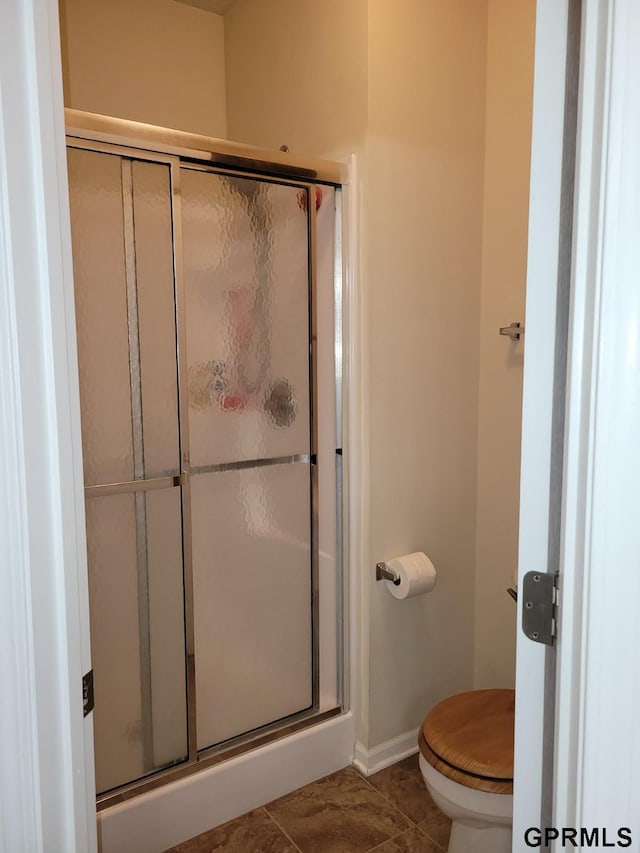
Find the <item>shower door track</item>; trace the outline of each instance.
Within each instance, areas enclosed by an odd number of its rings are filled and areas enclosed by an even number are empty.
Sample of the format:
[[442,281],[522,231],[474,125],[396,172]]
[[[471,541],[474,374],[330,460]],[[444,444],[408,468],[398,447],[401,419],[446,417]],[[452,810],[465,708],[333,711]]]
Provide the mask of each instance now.
[[275,178],[289,178],[308,183],[324,183],[339,187],[347,181],[347,168],[342,164],[320,159],[294,157],[290,154],[174,130],[67,108],[65,112],[65,118],[67,139],[74,145],[85,139],[92,147],[101,142],[108,143],[112,150],[114,145],[130,149],[131,155],[136,151],[144,159],[149,159],[148,154],[171,155],[183,161],[213,165],[226,169],[265,175]]
[[307,710],[262,728],[256,732],[249,732],[223,744],[219,747],[211,747],[200,752],[194,761],[185,761],[98,796],[96,800],[96,808],[98,812],[170,783],[174,782],[238,756],[248,751],[264,746],[340,715],[344,710],[340,705],[323,711]]
[[[275,458],[249,460],[190,468],[188,397],[186,351],[185,290],[182,272],[182,235],[180,177],[182,167],[301,187],[312,197],[316,183],[324,183],[340,188],[345,178],[343,166],[326,161],[302,161],[254,148],[105,117],[66,110],[68,147],[89,150],[135,160],[163,163],[170,168],[177,354],[178,411],[181,461],[181,474],[85,487],[86,498],[127,493],[142,497],[144,491],[180,487],[182,498],[184,597],[188,754],[185,758],[97,796],[98,811],[321,722],[343,713],[344,642],[343,613],[337,613],[338,680],[337,705],[319,710],[319,637],[318,442],[316,227],[316,205],[310,201],[308,211],[311,453]],[[310,463],[311,492],[312,706],[209,747],[197,749],[195,653],[190,474],[214,473],[298,462]],[[337,550],[337,607],[343,606],[342,552]],[[342,501],[341,447],[337,456],[338,479],[336,501]],[[337,503],[338,545],[342,545],[342,507]],[[340,244],[336,241],[335,276],[341,277]],[[336,359],[336,394],[342,389],[340,362]],[[336,284],[335,295],[341,296],[341,285]],[[341,400],[337,400],[337,414],[341,412]]]

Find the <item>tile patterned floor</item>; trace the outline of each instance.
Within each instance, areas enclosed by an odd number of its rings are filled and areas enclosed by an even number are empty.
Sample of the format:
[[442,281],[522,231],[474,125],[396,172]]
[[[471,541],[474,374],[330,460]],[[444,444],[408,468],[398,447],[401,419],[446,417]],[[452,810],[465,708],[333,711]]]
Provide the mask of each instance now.
[[368,778],[364,778],[353,768],[346,768],[175,847],[166,853],[212,853],[217,850],[226,853],[374,853],[443,853],[447,847],[451,823],[437,808],[427,793],[418,766],[417,756],[412,756]]

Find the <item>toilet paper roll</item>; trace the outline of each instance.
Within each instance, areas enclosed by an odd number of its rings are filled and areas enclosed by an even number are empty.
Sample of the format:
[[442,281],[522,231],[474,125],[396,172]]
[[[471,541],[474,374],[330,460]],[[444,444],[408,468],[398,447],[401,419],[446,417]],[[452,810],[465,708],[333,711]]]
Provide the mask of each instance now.
[[388,591],[397,599],[404,599],[430,592],[435,586],[437,577],[435,567],[427,555],[421,552],[417,552],[398,557],[386,562],[387,567],[395,571],[401,577],[398,586],[391,581],[385,581]]

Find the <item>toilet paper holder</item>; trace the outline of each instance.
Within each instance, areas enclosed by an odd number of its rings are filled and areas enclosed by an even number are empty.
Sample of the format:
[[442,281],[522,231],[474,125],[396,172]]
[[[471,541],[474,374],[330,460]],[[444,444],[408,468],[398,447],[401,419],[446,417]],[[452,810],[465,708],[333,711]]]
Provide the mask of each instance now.
[[385,562],[378,562],[376,565],[376,581],[385,580],[389,580],[396,586],[400,585],[401,580],[399,574],[394,570],[388,567]]

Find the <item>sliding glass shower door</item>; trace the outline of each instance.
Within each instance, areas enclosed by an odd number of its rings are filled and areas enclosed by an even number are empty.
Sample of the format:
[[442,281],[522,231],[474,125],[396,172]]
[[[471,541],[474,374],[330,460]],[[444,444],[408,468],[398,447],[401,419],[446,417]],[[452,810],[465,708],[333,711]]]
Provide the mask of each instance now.
[[[167,157],[145,159],[134,152],[79,145],[68,150],[80,377],[95,698],[94,720],[97,790],[102,795],[176,764],[190,764],[234,743],[312,713],[319,708],[318,564],[321,539],[330,587],[336,511],[319,536],[317,430],[318,399],[314,261],[316,209],[309,210],[313,188],[293,182],[236,174]],[[332,386],[328,338],[326,395]],[[326,471],[334,470],[333,449],[327,448]],[[331,277],[331,259],[326,253],[324,266]]]
[[200,750],[310,707],[313,702],[312,645],[310,344],[308,220],[302,202],[307,192],[295,187],[201,170],[181,169],[181,185],[187,354],[189,385],[189,431],[192,515],[198,746]]
[[170,181],[168,166],[75,149],[68,151],[79,361],[89,569],[91,635],[95,688],[95,753],[98,792],[102,792],[184,759],[187,754],[186,684],[180,468]]

